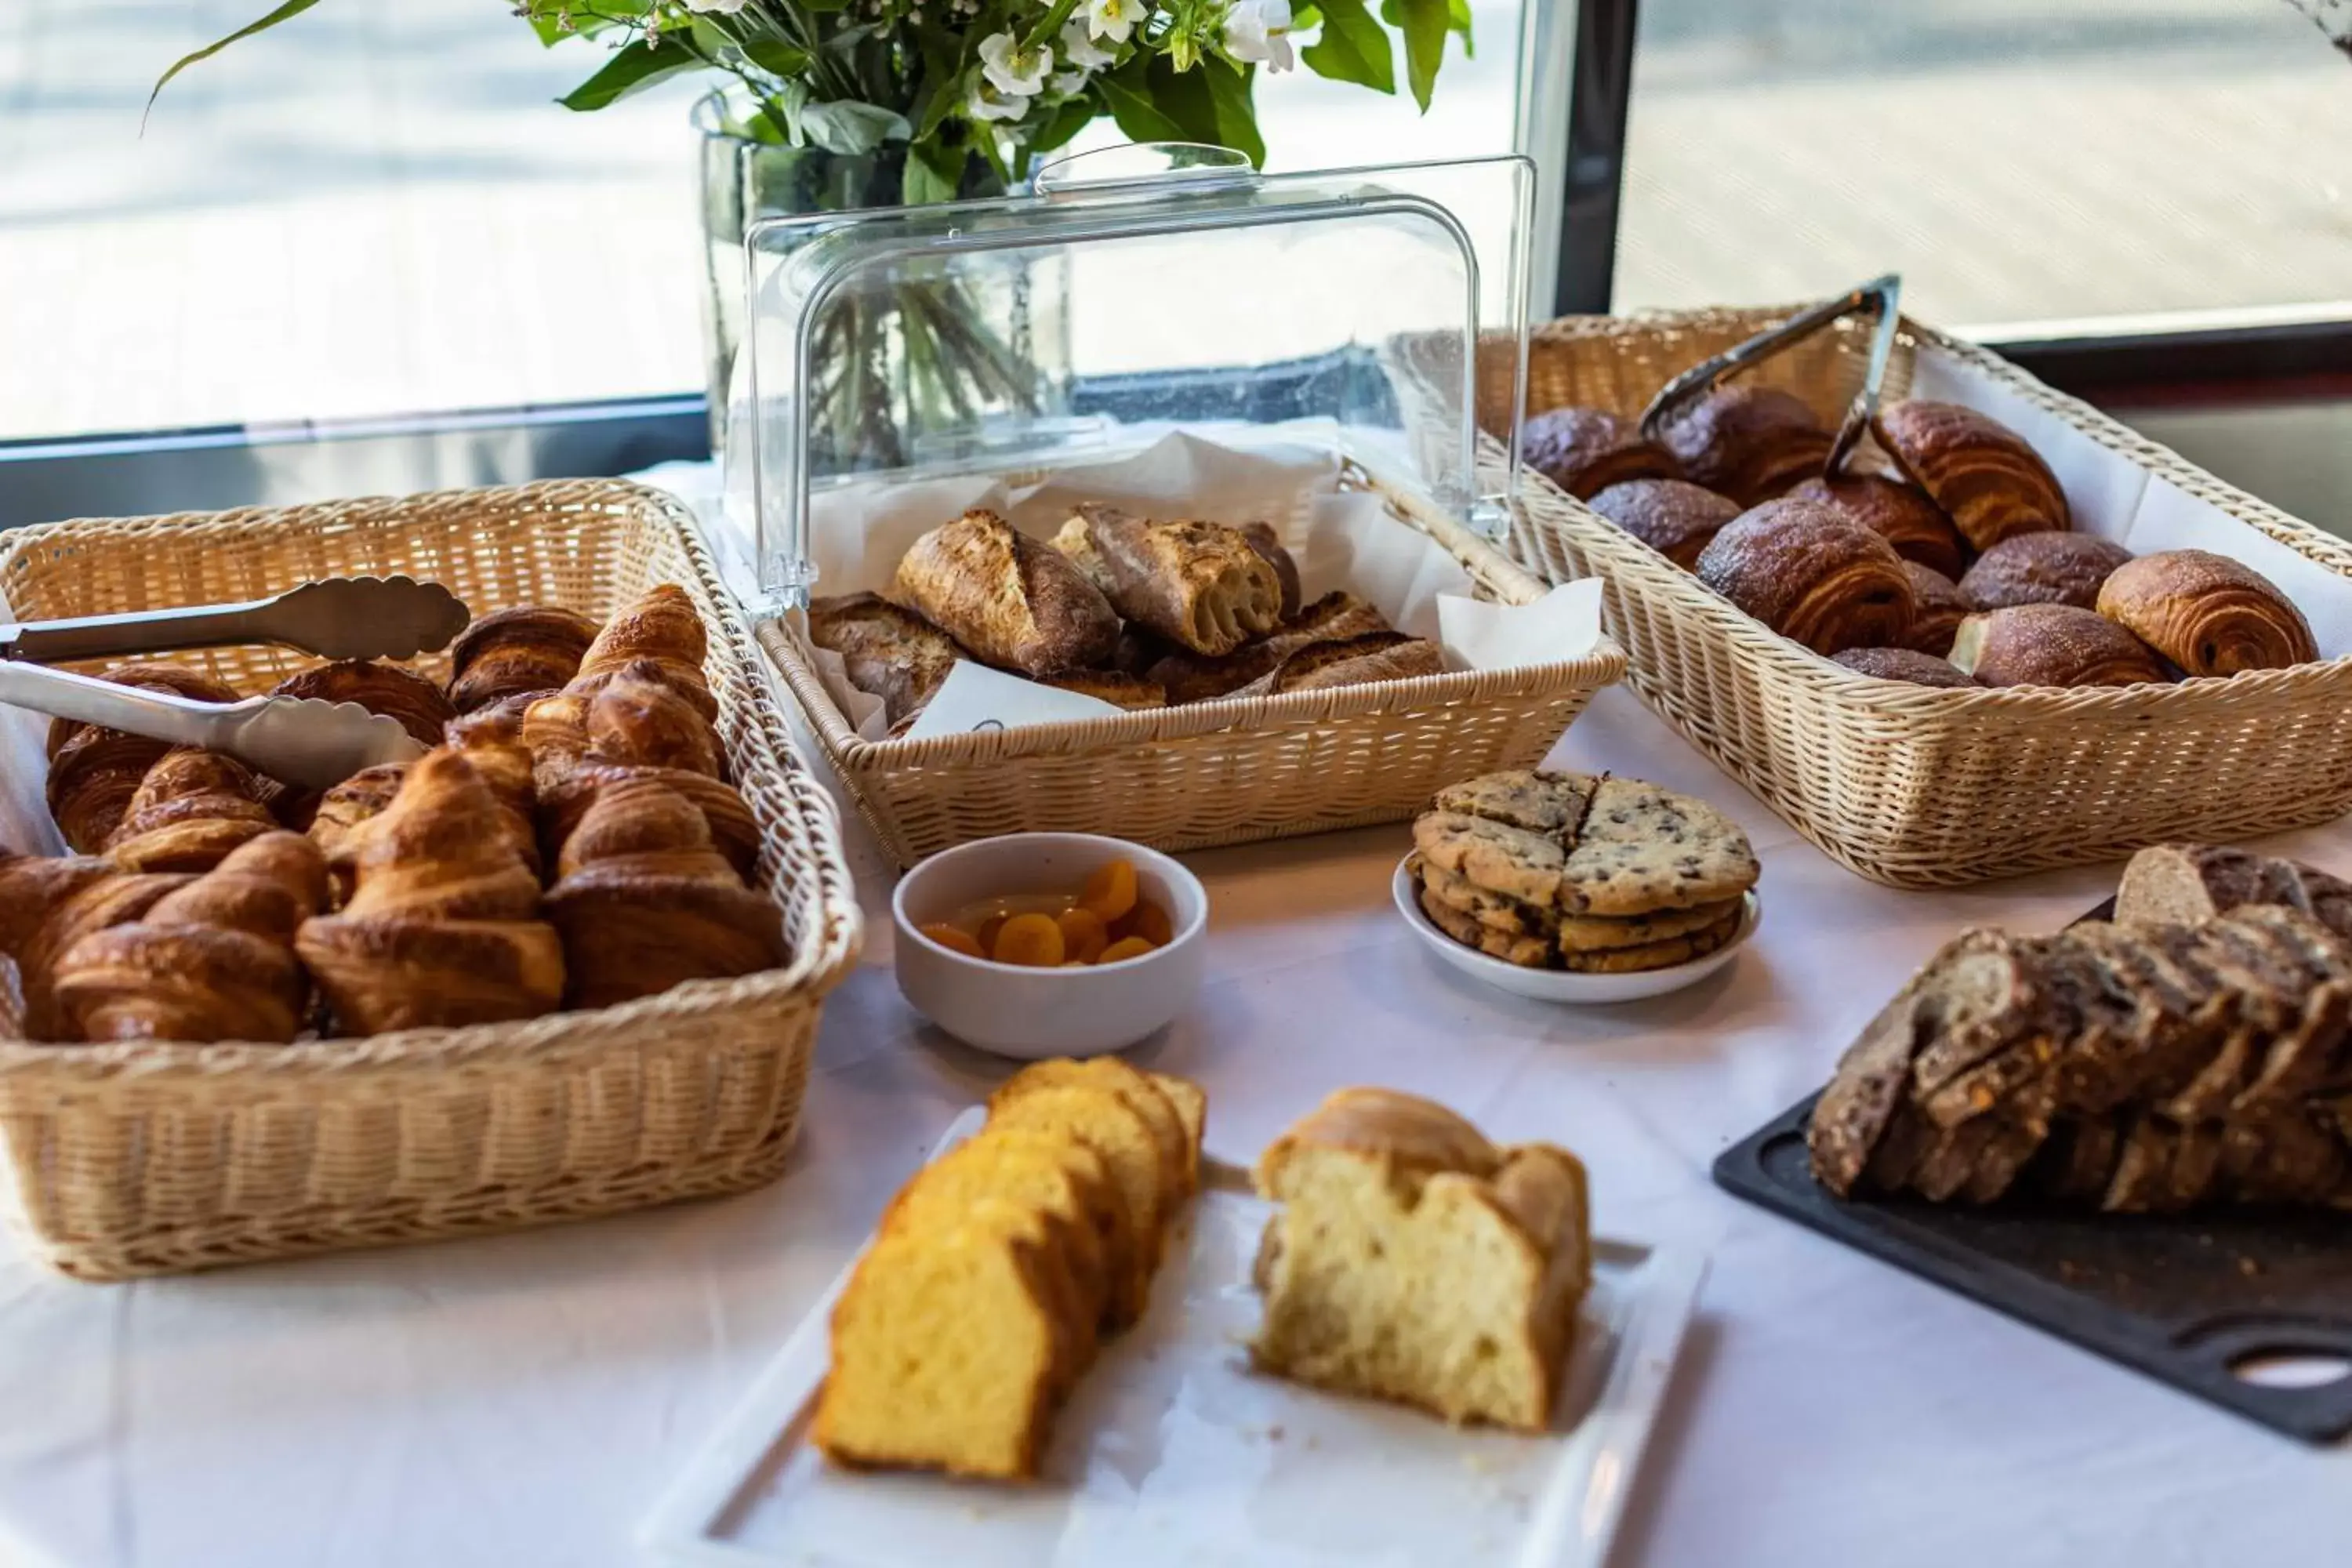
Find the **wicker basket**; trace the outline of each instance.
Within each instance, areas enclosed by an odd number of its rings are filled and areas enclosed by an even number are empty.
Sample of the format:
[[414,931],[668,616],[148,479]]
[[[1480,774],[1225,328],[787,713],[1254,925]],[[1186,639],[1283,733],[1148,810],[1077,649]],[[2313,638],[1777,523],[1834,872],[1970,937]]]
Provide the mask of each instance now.
[[[861,928],[831,803],[789,751],[785,724],[750,636],[680,510],[664,496],[617,482],[570,483],[218,515],[63,523],[15,532],[0,550],[0,591],[19,616],[51,617],[252,598],[319,575],[403,573],[444,583],[476,609],[550,601],[604,615],[658,581],[686,585],[712,632],[708,667],[734,773],[761,829],[760,879],[781,905],[793,956],[785,968],[730,981],[697,982],[622,1006],[518,1023],[296,1044],[46,1046],[0,1039],[0,1139],[5,1139],[7,1215],[36,1256],[70,1276],[105,1279],[583,1218],[758,1185],[781,1173],[798,1126],[822,999],[853,963]],[[279,648],[243,647],[181,657],[249,691],[310,661]],[[12,973],[0,1031],[12,1034],[18,1019]]]
[[[1579,660],[1494,672],[1467,671],[1266,698],[1213,701],[1089,721],[919,740],[866,741],[850,726],[795,636],[772,622],[759,635],[809,716],[814,731],[882,843],[902,866],[967,840],[1019,831],[1077,831],[1112,835],[1171,851],[1309,834],[1412,816],[1442,785],[1483,772],[1533,765],[1548,752],[1597,690],[1622,675],[1625,655],[1608,640]],[[1529,604],[1548,590],[1489,543],[1403,490],[1355,472],[1350,481],[1381,490],[1396,522],[1432,537],[1465,568],[1481,596],[1503,604]]]
[[[1629,652],[1632,683],[1653,709],[1824,852],[1867,879],[1902,887],[1950,886],[2118,857],[2167,839],[2227,840],[2324,822],[2352,807],[2352,658],[2173,686],[2108,689],[1914,689],[1858,676],[1779,637],[1538,476],[1526,474],[1514,521],[1513,552],[1552,581],[1602,576],[1608,625]],[[1635,414],[1672,375],[1792,314],[1790,309],[1565,319],[1537,329],[1528,346],[1528,410],[1586,405]],[[2334,573],[2352,577],[2352,547],[2226,484],[1990,353],[1906,320],[1885,382],[1889,399],[1904,395],[1925,356],[1936,356],[2064,421],[2115,457]],[[1850,319],[1748,374],[1798,394],[1832,424],[1860,385],[1871,323]],[[1390,360],[1403,397],[1433,432],[1444,400],[1423,390],[1423,369],[1407,351]],[[1507,364],[1481,362],[1481,425],[1507,430]],[[1504,452],[1490,435],[1482,460],[1499,473]]]

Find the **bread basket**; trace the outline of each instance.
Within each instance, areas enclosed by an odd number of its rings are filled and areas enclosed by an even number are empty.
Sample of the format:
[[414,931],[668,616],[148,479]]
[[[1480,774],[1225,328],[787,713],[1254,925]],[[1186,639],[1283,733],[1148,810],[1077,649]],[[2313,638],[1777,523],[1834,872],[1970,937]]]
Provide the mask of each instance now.
[[[2352,807],[2352,658],[2171,686],[1962,691],[1909,688],[1853,674],[1767,630],[1667,561],[1530,471],[1513,513],[1513,553],[1551,581],[1601,576],[1608,626],[1628,651],[1631,683],[1655,711],[1824,852],[1866,879],[1901,887],[1952,886],[2114,858],[2163,839],[2229,840],[2327,821]],[[1885,395],[1960,396],[2064,439],[2078,516],[2130,500],[2138,518],[2158,506],[2201,531],[2175,538],[2266,564],[2352,580],[2352,546],[2232,487],[1988,352],[1905,319],[1886,376]],[[1715,310],[1628,318],[1568,318],[1536,328],[1528,340],[1528,411],[1587,405],[1634,415],[1675,374],[1789,316],[1790,310]],[[1750,374],[1801,396],[1832,425],[1853,396],[1864,370],[1872,322],[1849,317]],[[1438,346],[1402,342],[1388,356],[1393,380],[1423,440],[1440,437],[1447,409]],[[1500,473],[1515,365],[1480,356],[1482,462]]]
[[[56,617],[254,598],[313,576],[402,573],[442,582],[477,610],[553,601],[601,616],[660,581],[686,586],[709,629],[709,671],[733,775],[761,827],[760,881],[781,907],[792,953],[787,967],[732,980],[695,982],[625,1005],[514,1023],[293,1044],[52,1046],[0,1038],[0,1144],[5,1144],[5,1215],[33,1256],[71,1277],[107,1279],[579,1219],[755,1186],[781,1173],[798,1128],[822,1002],[854,961],[861,930],[832,804],[790,752],[782,713],[751,634],[681,510],[666,496],[622,483],[596,480],[218,514],[62,523],[17,531],[0,542],[0,593],[17,616]],[[258,689],[309,661],[283,649],[247,646],[179,656],[246,690]],[[0,1034],[13,1034],[18,1018],[16,976],[8,965]],[[38,778],[37,751],[16,763]]]

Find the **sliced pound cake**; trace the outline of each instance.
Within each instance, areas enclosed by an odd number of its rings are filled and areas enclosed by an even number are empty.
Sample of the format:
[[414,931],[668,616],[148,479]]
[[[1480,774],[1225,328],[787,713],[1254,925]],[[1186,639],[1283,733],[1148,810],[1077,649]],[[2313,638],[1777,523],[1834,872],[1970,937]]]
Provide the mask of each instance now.
[[1497,1149],[1462,1118],[1427,1100],[1382,1089],[1341,1089],[1265,1151],[1255,1175],[1261,1194],[1283,1205],[1265,1232],[1255,1272],[1265,1311],[1252,1357],[1261,1369],[1329,1389],[1412,1404],[1455,1422],[1479,1420],[1530,1431],[1546,1427],[1591,1268],[1584,1168],[1569,1152],[1543,1144]]

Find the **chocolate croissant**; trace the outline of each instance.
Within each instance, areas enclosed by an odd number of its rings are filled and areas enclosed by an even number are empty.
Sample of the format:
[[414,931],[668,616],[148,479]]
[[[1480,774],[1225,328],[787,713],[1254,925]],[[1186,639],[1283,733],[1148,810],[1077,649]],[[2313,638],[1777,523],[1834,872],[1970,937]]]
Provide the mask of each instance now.
[[271,689],[275,695],[356,704],[374,713],[394,718],[421,744],[428,747],[439,744],[446,722],[457,714],[446,695],[433,682],[396,666],[368,660],[342,660],[310,667],[283,680]]
[[291,1041],[301,1025],[307,985],[292,947],[297,928],[322,907],[327,881],[324,861],[310,839],[279,829],[246,842],[214,868],[156,900],[139,919],[85,934],[58,955],[52,973],[57,1005],[74,1037],[86,1040]]
[[55,998],[54,975],[57,957],[89,933],[141,918],[159,900],[194,879],[184,873],[130,873],[108,858],[93,857],[47,858],[0,854],[0,951],[16,963],[24,1005],[22,1026],[25,1038],[37,1041],[68,1041],[75,1037]]
[[1948,655],[1960,625],[1971,611],[1958,585],[1948,578],[1910,559],[1903,562],[1904,574],[1913,588],[1914,612],[1910,632],[1900,646],[1941,658]]
[[1688,571],[1708,542],[1743,509],[1737,502],[1688,481],[1666,479],[1640,479],[1611,486],[1591,496],[1586,504],[1595,512]]
[[748,804],[735,788],[711,777],[674,768],[639,766],[587,761],[571,769],[540,795],[538,816],[543,864],[558,864],[563,848],[598,796],[608,787],[631,780],[649,780],[661,784],[701,811],[716,848],[747,882],[755,877],[761,845],[761,831]]
[[1237,530],[1206,521],[1150,521],[1108,506],[1084,505],[1067,521],[1053,543],[1092,581],[1119,615],[1190,650],[1214,658],[1275,628],[1281,621],[1282,582],[1273,563]]
[[1763,503],[1724,527],[1698,557],[1697,574],[1703,582],[1771,629],[1825,656],[1856,647],[1900,647],[1910,635],[1916,600],[1902,560],[1884,539],[1842,512],[1812,502],[1790,499]]
[[394,801],[364,834],[354,868],[354,889],[341,911],[304,921],[297,934],[296,950],[326,998],[341,1030],[360,1034],[421,1026],[451,1026],[532,1017],[554,1009],[563,994],[564,967],[562,942],[541,915],[541,885],[508,837],[503,806],[472,763],[457,751],[442,749],[414,762]]
[[677,584],[664,584],[654,587],[608,622],[593,638],[566,691],[591,698],[622,669],[649,660],[658,679],[682,696],[708,722],[715,722],[719,710],[703,667],[709,652],[708,633],[689,595]]
[[1950,662],[1985,686],[2116,686],[2160,682],[2168,678],[2153,652],[2129,631],[2095,613],[2071,605],[2042,604],[2011,606],[1969,616],[1961,626],[1950,654]]
[[1832,661],[1855,672],[1881,679],[1945,689],[1971,689],[1979,682],[1945,659],[1913,648],[1868,647],[1847,649],[1834,656]]
[[1659,435],[1687,479],[1750,508],[1786,493],[1801,480],[1823,470],[1834,438],[1808,405],[1788,391],[1742,381],[1721,385],[1669,412]]
[[1107,665],[1117,649],[1121,622],[1109,603],[1075,563],[1051,546],[1020,532],[994,512],[978,509],[920,537],[901,558],[889,598],[929,621],[989,665],[1034,677]]
[[1938,505],[1973,548],[1983,552],[2013,534],[2070,529],[2071,516],[2065,495],[2046,462],[2021,437],[1990,416],[1959,405],[1913,399],[1882,407],[1872,426],[1879,444],[1904,472]]
[[108,857],[129,871],[196,873],[211,869],[240,845],[279,826],[261,799],[265,782],[240,762],[218,752],[184,747],[171,750],[148,771],[105,847]]
[[1954,580],[1964,569],[1965,545],[1955,525],[1925,492],[1911,485],[1880,476],[1864,474],[1811,478],[1789,492],[1790,497],[1833,505],[1885,539],[1898,554]]
[[1639,479],[1668,479],[1683,477],[1673,455],[1643,437],[1636,421],[1602,409],[1565,406],[1533,415],[1523,424],[1520,441],[1522,461],[1576,499],[1585,500],[1611,486]]
[[[48,772],[47,789],[47,805],[68,845],[79,853],[94,854],[103,849],[149,770],[171,749],[169,742],[61,718],[52,721],[47,739]],[[197,671],[168,664],[131,662],[106,671],[103,679],[116,684],[210,702],[232,702],[237,695],[232,687]]]
[[600,629],[594,621],[572,610],[551,605],[527,605],[499,611],[474,620],[451,645],[452,678],[447,694],[457,713],[469,713],[519,694],[558,689],[576,677],[581,662]]
[[736,976],[782,965],[787,955],[781,913],[770,900],[751,889],[714,846],[702,811],[656,779],[632,777],[602,789],[564,845],[558,866],[561,879],[546,897],[547,912],[563,939],[572,1007],[599,1007],[656,994],[688,980]]
[[2282,668],[2318,658],[2311,626],[2300,610],[2266,578],[2234,560],[2203,551],[2179,550],[2155,553],[2121,564],[2103,581],[2096,602],[2097,612],[2137,635],[2189,676],[2230,676],[2244,670]]
[[2103,582],[2116,569],[2133,558],[2129,551],[2112,542],[2085,533],[2043,531],[2011,536],[1987,550],[1958,582],[1960,592],[1975,610],[1988,610],[2033,603],[2064,604],[2085,609],[2095,608]]

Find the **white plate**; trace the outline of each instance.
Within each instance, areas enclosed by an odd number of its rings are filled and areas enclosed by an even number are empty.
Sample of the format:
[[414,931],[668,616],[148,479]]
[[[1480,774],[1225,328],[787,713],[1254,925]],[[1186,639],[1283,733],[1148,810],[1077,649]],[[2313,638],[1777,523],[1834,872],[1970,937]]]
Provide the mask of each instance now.
[[[1318,1393],[1249,1372],[1244,1346],[1258,1319],[1249,1269],[1268,1210],[1238,1173],[1223,1169],[1192,1214],[1187,1246],[1171,1252],[1143,1323],[1108,1344],[1058,1420],[1042,1485],[1010,1489],[914,1474],[853,1473],[828,1466],[805,1439],[827,1359],[827,1319],[846,1269],[646,1521],[643,1543],[669,1561],[723,1568],[789,1563],[815,1568],[1024,1568],[1217,1563],[1222,1568],[1462,1568],[1470,1563],[1568,1568],[1602,1564],[1705,1273],[1705,1257],[1602,1240],[1554,1433],[1535,1437],[1450,1426],[1409,1410]],[[948,1131],[941,1152],[978,1128],[984,1114],[975,1108]]]
[[1740,922],[1727,942],[1713,952],[1682,964],[1630,973],[1600,973],[1529,968],[1487,955],[1460,942],[1438,928],[1421,907],[1410,854],[1399,865],[1391,881],[1394,902],[1411,928],[1442,959],[1465,973],[1506,991],[1539,1000],[1566,1003],[1607,1004],[1656,997],[1689,986],[1726,966],[1753,934],[1760,920],[1760,900],[1753,890],[1744,895]]

